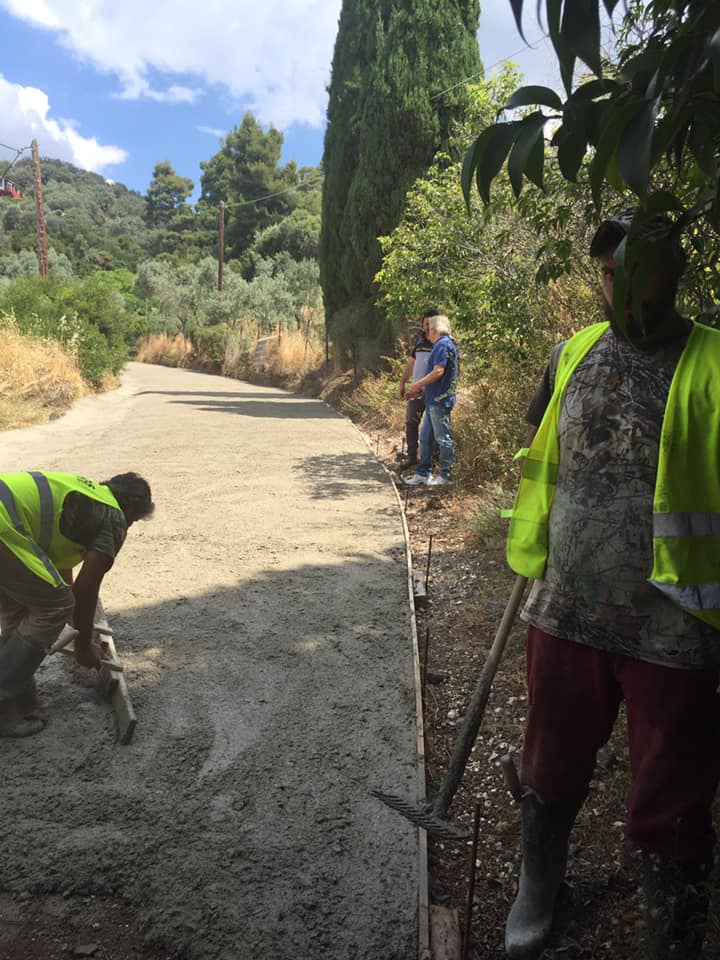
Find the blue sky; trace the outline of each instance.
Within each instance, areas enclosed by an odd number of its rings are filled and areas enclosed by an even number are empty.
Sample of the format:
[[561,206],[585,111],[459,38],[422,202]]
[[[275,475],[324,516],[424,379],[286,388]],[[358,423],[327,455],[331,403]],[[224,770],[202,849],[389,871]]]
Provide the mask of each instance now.
[[[341,0],[207,0],[201,5],[183,0],[122,0],[0,0],[0,144],[0,174],[15,154],[6,147],[25,147],[36,137],[42,155],[64,159],[145,193],[156,161],[170,160],[177,172],[199,183],[201,161],[209,159],[219,148],[219,140],[250,109],[264,125],[272,124],[285,133],[284,159],[312,166],[321,160],[329,74]],[[480,50],[486,70],[508,58],[520,64],[528,82],[556,85],[551,48],[535,21],[527,24],[527,37],[539,40],[535,50],[525,48],[516,30],[509,0],[484,0],[479,33]]]

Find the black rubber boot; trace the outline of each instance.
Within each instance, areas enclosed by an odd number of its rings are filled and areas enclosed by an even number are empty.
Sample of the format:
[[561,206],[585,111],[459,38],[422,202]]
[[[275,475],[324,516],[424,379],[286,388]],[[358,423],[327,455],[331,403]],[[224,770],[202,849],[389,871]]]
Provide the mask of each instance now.
[[14,697],[16,712],[21,716],[27,718],[35,718],[44,719],[45,712],[42,704],[38,697],[36,684],[34,676],[22,691]]
[[505,936],[505,947],[507,955],[512,958],[533,958],[540,954],[551,931],[555,901],[566,872],[569,836],[579,809],[578,805],[544,805],[534,792],[529,792],[522,801],[523,837],[523,856],[518,893],[507,920]]
[[683,864],[663,860],[647,853],[642,853],[643,881],[647,910],[648,934],[651,960],[697,960],[701,957],[709,904],[709,880],[710,867],[696,864]]
[[15,632],[3,635],[0,639],[0,736],[17,738],[30,736],[40,732],[46,726],[41,718],[23,716],[24,710],[18,710],[17,703],[24,704],[29,694],[34,695],[34,674],[45,656],[45,650]]
[[34,735],[41,732],[45,726],[44,720],[38,717],[28,717],[20,715],[16,709],[14,699],[10,698],[0,701],[0,737],[11,738],[22,738]]

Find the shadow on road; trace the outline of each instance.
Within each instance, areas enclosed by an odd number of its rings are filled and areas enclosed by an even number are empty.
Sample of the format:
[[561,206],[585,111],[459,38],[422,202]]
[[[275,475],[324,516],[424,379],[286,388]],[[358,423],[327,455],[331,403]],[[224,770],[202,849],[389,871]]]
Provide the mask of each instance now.
[[194,406],[204,411],[214,413],[225,413],[258,418],[295,419],[339,419],[340,415],[322,402],[283,397],[282,400],[265,399],[261,401],[240,399],[238,394],[228,394],[232,399],[227,401],[213,400],[170,400],[174,404]]
[[375,786],[410,795],[416,787],[414,707],[404,548],[377,554],[357,554],[339,563],[305,563],[288,570],[269,567],[254,578],[198,595],[169,597],[143,607],[108,611],[139,722],[132,745],[114,747],[105,709],[93,702],[88,690],[71,682],[78,668],[53,663],[40,679],[41,695],[49,707],[50,724],[37,739],[7,745],[12,757],[3,773],[3,815],[9,828],[0,844],[4,882],[11,893],[27,891],[9,949],[13,960],[50,960],[43,946],[22,938],[30,910],[48,896],[75,908],[54,921],[60,943],[103,943],[121,960],[131,960],[113,941],[123,930],[100,924],[84,904],[119,897],[143,934],[145,952],[185,960],[318,957],[405,958],[415,955],[417,860],[415,833],[408,823],[369,795]]
[[292,469],[302,475],[305,481],[312,486],[311,498],[316,499],[330,498],[335,499],[357,495],[359,489],[376,487],[378,481],[388,483],[390,479],[380,463],[368,452],[331,455],[319,455],[305,458]]

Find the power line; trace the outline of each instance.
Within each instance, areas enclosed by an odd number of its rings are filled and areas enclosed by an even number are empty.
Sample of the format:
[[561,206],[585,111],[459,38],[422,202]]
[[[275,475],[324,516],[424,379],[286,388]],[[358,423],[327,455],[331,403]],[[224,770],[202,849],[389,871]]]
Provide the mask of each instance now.
[[526,49],[536,50],[538,43],[545,42],[550,38],[547,35],[543,34],[512,53],[502,57],[497,60],[489,66],[484,68],[482,73],[477,73],[466,78],[454,84],[450,87],[434,95],[429,99],[434,100],[455,89],[468,83],[475,79],[484,77],[487,71],[491,70],[500,64],[511,59],[521,53]]
[[15,156],[6,167],[4,171],[0,175],[3,180],[8,172],[24,152],[30,148],[26,147],[18,148],[1,143],[0,142],[0,147],[13,151],[15,151]]
[[293,191],[298,191],[310,186],[314,186],[316,182],[318,182],[323,178],[319,176],[316,181],[310,182],[310,178],[302,184],[292,186],[277,192],[250,200],[240,201],[230,201],[228,205],[234,208],[261,202],[270,199],[280,196]]

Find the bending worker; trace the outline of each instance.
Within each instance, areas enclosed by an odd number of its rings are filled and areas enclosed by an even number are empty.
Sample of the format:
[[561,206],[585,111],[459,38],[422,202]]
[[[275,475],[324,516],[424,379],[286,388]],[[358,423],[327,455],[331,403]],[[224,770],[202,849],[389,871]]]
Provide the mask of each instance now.
[[538,956],[550,932],[555,900],[565,873],[571,828],[588,792],[598,750],[609,740],[621,702],[625,701],[632,776],[625,835],[641,856],[651,958],[695,960],[701,956],[715,843],[711,809],[720,779],[720,380],[720,331],[684,319],[675,307],[686,256],[667,217],[646,221],[634,239],[645,248],[644,290],[629,292],[620,323],[612,310],[617,247],[628,234],[634,211],[626,210],[599,225],[589,251],[598,260],[607,322],[587,326],[552,352],[551,363],[527,413],[533,429],[508,535],[508,562],[515,572],[536,580],[523,614],[530,624],[527,637],[528,708],[522,758],[523,857],[519,889],[506,926],[506,951],[513,959]]
[[[136,473],[125,473],[100,483],[69,473],[45,472],[0,473],[0,705],[0,736],[21,737],[38,733],[44,726],[35,692],[34,674],[66,623],[73,623],[79,634],[75,641],[75,660],[84,667],[100,669],[101,649],[91,641],[100,585],[125,540],[129,525],[150,516],[154,509],[149,484]],[[83,563],[73,583],[72,568]]]

